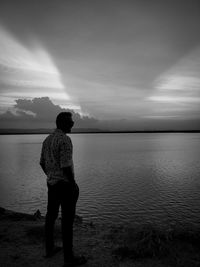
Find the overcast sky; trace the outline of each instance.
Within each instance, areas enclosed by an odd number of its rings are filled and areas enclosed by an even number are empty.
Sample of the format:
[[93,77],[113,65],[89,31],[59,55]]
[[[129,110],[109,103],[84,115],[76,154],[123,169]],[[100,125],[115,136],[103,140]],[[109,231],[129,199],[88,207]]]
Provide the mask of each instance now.
[[36,98],[48,97],[54,105],[60,105],[60,108],[69,108],[81,114],[87,115],[101,121],[127,120],[131,125],[141,123],[158,126],[165,124],[170,130],[178,122],[184,129],[196,128],[200,118],[200,1],[190,0],[90,0],[33,0],[4,0],[0,0],[0,112],[4,113],[8,110],[16,110],[16,99],[32,100]]

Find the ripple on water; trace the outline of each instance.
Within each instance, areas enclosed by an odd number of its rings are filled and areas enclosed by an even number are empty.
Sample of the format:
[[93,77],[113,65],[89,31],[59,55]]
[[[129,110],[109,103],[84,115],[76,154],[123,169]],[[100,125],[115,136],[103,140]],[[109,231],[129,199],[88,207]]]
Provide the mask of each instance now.
[[[83,216],[85,220],[96,220],[104,222],[123,223],[132,223],[155,222],[161,223],[172,222],[191,222],[195,224],[200,221],[200,160],[200,134],[129,134],[123,135],[119,134],[97,135],[92,134],[84,135],[71,135],[74,146],[74,157],[76,177],[80,188],[80,196],[77,206],[77,213]],[[24,212],[34,212],[39,208],[45,215],[47,193],[45,177],[38,165],[41,144],[45,136],[35,136],[0,136],[0,143],[2,148],[0,152],[0,172],[1,176],[0,185],[0,201],[5,207]]]

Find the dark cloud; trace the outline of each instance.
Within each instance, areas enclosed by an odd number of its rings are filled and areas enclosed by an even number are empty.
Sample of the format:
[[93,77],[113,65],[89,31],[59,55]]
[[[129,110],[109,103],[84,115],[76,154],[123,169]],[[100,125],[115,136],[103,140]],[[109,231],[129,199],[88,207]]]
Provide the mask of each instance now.
[[40,98],[34,98],[31,100],[23,99],[19,99],[15,100],[16,104],[14,105],[15,113],[8,111],[0,115],[1,128],[44,128],[55,127],[55,120],[57,115],[61,112],[66,111],[70,111],[73,115],[75,122],[75,128],[87,128],[94,127],[98,120],[85,116],[79,116],[81,115],[72,111],[74,110],[61,108],[59,105],[55,105],[48,97],[42,97]]
[[40,98],[35,98],[31,100],[24,99],[20,99],[16,100],[16,104],[15,107],[19,113],[19,111],[26,111],[31,112],[35,114],[35,116],[32,116],[30,115],[34,120],[50,122],[55,119],[56,114],[64,110],[58,105],[56,105],[47,97],[44,97]]

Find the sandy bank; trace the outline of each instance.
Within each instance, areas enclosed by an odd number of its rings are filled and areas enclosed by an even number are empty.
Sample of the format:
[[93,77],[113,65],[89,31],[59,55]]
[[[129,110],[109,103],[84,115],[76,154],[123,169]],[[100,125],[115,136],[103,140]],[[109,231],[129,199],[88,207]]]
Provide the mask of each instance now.
[[[142,226],[136,229],[121,226],[101,225],[95,223],[86,223],[78,216],[74,226],[74,247],[76,252],[84,255],[88,258],[88,262],[84,267],[100,267],[121,266],[147,267],[168,266],[189,267],[191,266],[196,267],[200,266],[200,239],[199,230],[188,227],[183,228],[177,227],[166,229],[156,229],[151,226]],[[31,215],[13,212],[0,208],[0,266],[7,267],[24,266],[51,267],[63,265],[63,257],[62,252],[49,259],[44,259],[44,218],[37,214]],[[60,220],[56,222],[56,229],[55,234],[57,243],[61,245]]]

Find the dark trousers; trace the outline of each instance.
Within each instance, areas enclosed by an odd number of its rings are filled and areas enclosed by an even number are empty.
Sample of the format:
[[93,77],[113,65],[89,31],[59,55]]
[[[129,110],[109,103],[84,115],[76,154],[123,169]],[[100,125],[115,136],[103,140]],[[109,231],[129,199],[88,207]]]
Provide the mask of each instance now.
[[78,199],[79,193],[79,189],[77,184],[73,184],[61,181],[53,185],[48,185],[48,201],[46,218],[45,223],[45,237],[46,253],[51,252],[54,247],[54,229],[55,221],[58,216],[59,208],[61,205],[61,211],[62,217],[61,221],[62,227],[62,238],[63,244],[64,258],[67,259],[73,255],[73,224],[75,216],[76,204]]

